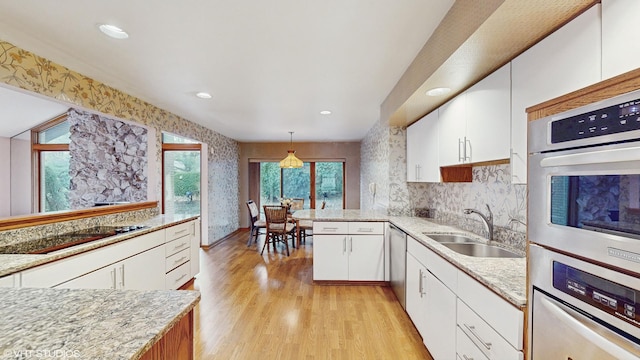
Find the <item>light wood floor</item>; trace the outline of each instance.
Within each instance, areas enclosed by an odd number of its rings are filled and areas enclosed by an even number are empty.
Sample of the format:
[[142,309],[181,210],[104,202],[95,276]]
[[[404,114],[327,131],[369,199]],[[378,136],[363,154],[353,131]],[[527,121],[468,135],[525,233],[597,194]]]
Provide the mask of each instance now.
[[314,285],[312,281],[312,238],[300,248],[292,250],[291,256],[266,252],[261,257],[255,245],[246,247],[247,232],[243,231],[202,253],[200,274],[192,287],[201,290],[202,299],[195,309],[195,347],[196,359],[431,359],[419,335],[389,287]]

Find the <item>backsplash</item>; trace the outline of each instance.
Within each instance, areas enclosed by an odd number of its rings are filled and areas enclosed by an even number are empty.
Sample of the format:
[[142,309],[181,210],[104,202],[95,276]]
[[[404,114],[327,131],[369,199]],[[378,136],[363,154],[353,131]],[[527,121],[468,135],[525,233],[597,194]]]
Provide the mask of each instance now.
[[[456,226],[480,235],[487,235],[483,225],[478,216],[473,214],[465,215],[462,211],[466,208],[476,209],[486,214],[486,204],[491,207],[494,217],[494,239],[524,251],[526,247],[526,227],[516,222],[510,222],[511,218],[526,222],[527,190],[526,185],[511,184],[510,168],[509,164],[473,167],[473,181],[469,183],[406,183],[406,130],[378,121],[370,130],[362,141],[361,152],[362,165],[361,180],[361,210],[384,209],[388,214],[396,216],[413,216],[428,209],[429,215],[439,221]],[[376,183],[375,199],[368,190],[369,183]]]

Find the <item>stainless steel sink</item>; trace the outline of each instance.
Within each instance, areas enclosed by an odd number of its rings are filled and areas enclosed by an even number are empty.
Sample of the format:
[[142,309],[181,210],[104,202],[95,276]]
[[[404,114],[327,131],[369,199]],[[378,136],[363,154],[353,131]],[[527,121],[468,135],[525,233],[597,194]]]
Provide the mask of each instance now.
[[443,243],[478,243],[478,241],[463,235],[455,234],[435,234],[423,233],[430,238],[438,242]]
[[521,258],[525,256],[523,256],[505,249],[496,246],[479,243],[441,243],[450,249],[463,255],[478,257],[509,258]]

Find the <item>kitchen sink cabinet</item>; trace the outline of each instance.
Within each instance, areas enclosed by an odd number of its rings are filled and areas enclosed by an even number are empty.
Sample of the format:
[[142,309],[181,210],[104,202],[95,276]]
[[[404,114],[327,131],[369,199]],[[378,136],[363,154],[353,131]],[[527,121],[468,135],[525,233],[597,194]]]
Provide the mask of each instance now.
[[384,223],[380,222],[314,222],[313,273],[313,280],[330,281],[384,281]]
[[524,356],[523,350],[524,313],[463,272],[418,241],[408,235],[407,247],[406,310],[423,339],[425,345],[435,360],[460,358],[489,359],[505,359],[522,360]]
[[637,24],[637,14],[640,13],[640,2],[636,0],[601,0],[602,12],[602,80],[610,78],[638,68],[639,67],[640,47],[633,43],[638,33]]
[[425,116],[407,128],[407,182],[440,182],[440,177],[438,150],[439,143],[438,136],[438,111],[436,110]]
[[[556,97],[601,81],[601,30],[600,5],[597,4],[532,47],[512,61],[512,84],[511,101],[512,109],[511,146],[512,150],[511,163],[513,183],[526,183],[527,169],[527,119],[526,108]],[[636,32],[633,21],[628,23],[632,34]],[[620,57],[620,52],[617,48],[611,56]],[[629,37],[622,37],[625,43],[629,41]],[[630,62],[635,60],[634,56],[629,56]],[[628,16],[633,16],[632,11]],[[620,49],[628,47],[624,45]]]

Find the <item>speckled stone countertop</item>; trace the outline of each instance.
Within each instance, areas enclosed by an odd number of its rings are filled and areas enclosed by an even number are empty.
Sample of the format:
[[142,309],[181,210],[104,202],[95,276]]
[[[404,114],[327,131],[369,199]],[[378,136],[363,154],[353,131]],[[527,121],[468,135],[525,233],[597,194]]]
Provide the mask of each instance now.
[[[300,210],[293,214],[293,219],[310,219],[316,221],[388,221],[404,231],[410,236],[423,244],[475,279],[489,288],[515,306],[523,309],[526,305],[526,258],[499,258],[473,257],[460,254],[448,248],[425,235],[424,232],[445,234],[450,233],[463,234],[486,244],[487,240],[477,235],[457,228],[453,226],[439,224],[428,219],[413,217],[404,217],[390,216],[383,213],[372,211],[348,210]],[[505,247],[503,244],[493,242],[490,244]],[[508,248],[513,251],[518,252],[517,250]]]
[[112,244],[138,236],[182,223],[196,219],[200,216],[175,216],[160,215],[139,222],[111,224],[115,226],[144,225],[148,227],[143,229],[131,232],[108,237],[46,254],[39,254],[35,255],[25,254],[0,254],[0,277],[15,273],[33,267],[57,260]]
[[23,289],[0,289],[0,359],[58,358],[75,359],[138,359],[172,328],[183,316],[187,315],[200,300],[200,292],[194,291],[83,290],[59,289]]

